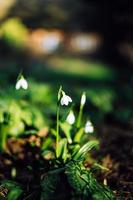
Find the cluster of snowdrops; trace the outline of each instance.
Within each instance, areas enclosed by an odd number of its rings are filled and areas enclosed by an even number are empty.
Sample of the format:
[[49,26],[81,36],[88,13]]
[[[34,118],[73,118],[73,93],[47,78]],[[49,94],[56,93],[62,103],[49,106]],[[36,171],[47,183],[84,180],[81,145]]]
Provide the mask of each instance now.
[[[40,171],[40,176],[38,185],[39,185],[38,189],[33,192],[32,189],[27,191],[27,185],[26,187],[21,183],[14,181],[17,173],[15,168],[15,177],[13,174],[13,179],[0,181],[0,189],[4,188],[6,192],[0,196],[2,196],[8,200],[29,199],[27,198],[33,199],[36,192],[38,193],[37,199],[43,200],[58,199],[65,199],[78,200],[82,199],[103,200],[116,200],[116,196],[114,194],[112,190],[107,187],[107,181],[103,180],[103,184],[99,184],[95,177],[94,173],[98,170],[109,170],[102,166],[95,161],[92,163],[89,155],[89,151],[98,147],[99,145],[99,141],[95,139],[90,139],[88,133],[94,133],[94,127],[89,119],[84,125],[82,124],[83,118],[83,111],[86,101],[86,96],[85,92],[82,93],[78,115],[74,114],[72,107],[69,110],[63,121],[61,118],[61,112],[62,107],[67,106],[72,103],[72,98],[65,93],[61,86],[58,92],[57,104],[56,121],[56,127],[50,129],[50,135],[46,138],[44,138],[41,148],[40,146],[43,157],[50,152],[54,155],[49,157],[49,167],[47,170],[45,167],[45,162],[38,164],[43,166],[43,172]],[[1,146],[4,151],[8,133],[8,121],[9,121],[7,113],[4,117],[1,126],[1,133],[2,139]],[[16,90],[22,89],[27,90],[29,86],[27,81],[22,74],[19,74],[17,82],[15,86]],[[33,170],[34,166],[30,165],[30,170]],[[85,167],[85,160],[88,164],[86,165],[89,167]]]
[[[61,86],[59,92],[58,96],[58,100],[62,106],[67,106],[72,102],[72,98],[70,96],[66,95],[66,94],[62,89],[62,88]],[[18,90],[22,88],[22,89],[27,90],[29,85],[28,84],[27,80],[25,79],[23,75],[19,75],[18,78],[15,88],[17,89],[15,90]],[[92,133],[94,132],[94,128],[90,120],[87,120],[87,121],[84,128],[86,134],[87,133]],[[76,119],[75,118],[74,112],[71,110],[68,115],[66,120],[70,125],[71,123],[71,125],[75,123]],[[81,97],[81,111],[82,111],[84,106],[86,102],[86,95],[84,91]],[[80,115],[82,114],[81,112]],[[79,121],[78,123],[80,123]]]

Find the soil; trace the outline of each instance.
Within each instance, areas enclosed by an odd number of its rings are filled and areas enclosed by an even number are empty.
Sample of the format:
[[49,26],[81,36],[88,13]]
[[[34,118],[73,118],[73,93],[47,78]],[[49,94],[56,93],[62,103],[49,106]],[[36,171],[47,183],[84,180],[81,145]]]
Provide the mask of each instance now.
[[105,174],[104,173],[104,178],[111,189],[116,192],[117,195],[123,200],[132,200],[133,198],[133,131],[132,129],[128,130],[127,131],[127,127],[119,128],[121,127],[111,126],[105,126],[105,125],[101,127],[99,127],[99,131],[98,131],[101,142],[100,152],[99,150],[96,155],[102,163],[102,165],[110,169],[110,171]]

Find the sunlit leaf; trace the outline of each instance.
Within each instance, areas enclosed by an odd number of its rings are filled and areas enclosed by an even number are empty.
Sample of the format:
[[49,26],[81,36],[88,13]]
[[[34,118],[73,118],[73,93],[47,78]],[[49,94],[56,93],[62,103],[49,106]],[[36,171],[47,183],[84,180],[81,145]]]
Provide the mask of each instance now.
[[67,145],[67,139],[65,138],[63,139],[61,139],[58,145],[59,145],[59,157],[61,157],[64,161],[65,162],[67,158],[67,152],[68,154]]
[[92,149],[98,147],[99,143],[97,140],[93,140],[91,141],[90,141],[81,147],[79,151],[73,156],[74,160],[82,159],[83,157],[83,155],[84,157],[86,153]]
[[71,144],[72,143],[71,132],[71,125],[66,122],[61,123],[60,121],[60,126],[62,130],[67,138],[69,144],[70,143]]
[[74,142],[78,142],[78,144],[81,140],[84,133],[84,128],[80,128],[77,133],[76,133],[74,138]]
[[23,191],[19,185],[15,182],[7,180],[3,180],[5,181],[2,181],[2,186],[3,186],[8,189],[9,193],[8,191],[8,194],[6,198],[6,200],[18,200],[22,194],[23,192]]

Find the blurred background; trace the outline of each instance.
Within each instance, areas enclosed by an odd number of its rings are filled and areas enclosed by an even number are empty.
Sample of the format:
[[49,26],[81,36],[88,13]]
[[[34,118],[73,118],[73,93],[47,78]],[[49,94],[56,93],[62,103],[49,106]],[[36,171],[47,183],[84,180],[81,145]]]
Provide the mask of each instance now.
[[[18,109],[18,117],[19,115],[19,109],[17,103],[23,110],[31,109],[33,113],[38,120],[34,120],[41,126],[44,123],[42,115],[46,117],[45,122],[50,122],[55,116],[57,97],[57,90],[61,84],[66,92],[72,97],[75,102],[79,104],[80,96],[84,90],[87,95],[87,103],[85,108],[86,114],[90,116],[91,120],[96,124],[105,123],[116,124],[122,126],[133,127],[133,97],[132,93],[133,79],[133,72],[132,68],[133,60],[133,9],[130,1],[126,0],[118,0],[109,2],[105,1],[91,0],[27,0],[0,0],[0,110],[7,109],[8,111],[9,102],[13,101],[12,113]],[[26,91],[15,91],[15,83],[21,70],[29,83],[29,89]],[[30,113],[26,115],[27,119],[27,123],[30,123]]]

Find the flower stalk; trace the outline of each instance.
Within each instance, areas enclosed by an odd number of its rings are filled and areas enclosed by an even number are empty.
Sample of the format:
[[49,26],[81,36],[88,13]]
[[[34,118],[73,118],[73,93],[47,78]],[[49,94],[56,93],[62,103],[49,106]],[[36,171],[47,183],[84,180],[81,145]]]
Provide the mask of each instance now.
[[10,118],[10,114],[6,112],[3,114],[3,122],[0,123],[0,150],[6,151],[6,144],[8,133],[9,124]]
[[82,117],[83,113],[83,109],[86,102],[86,95],[84,91],[81,98],[81,100],[80,107],[78,116],[77,121],[77,128],[80,128],[81,124]]
[[58,159],[59,155],[59,120],[60,108],[60,104],[58,104],[57,111],[56,125],[56,156]]
[[59,134],[60,118],[59,120],[60,114],[60,105],[63,106],[63,105],[68,106],[70,102],[72,102],[71,96],[70,98],[67,94],[66,96],[65,92],[62,90],[62,85],[59,89],[58,94],[58,101],[57,106],[56,121],[56,157],[59,158],[59,137],[60,139]]

